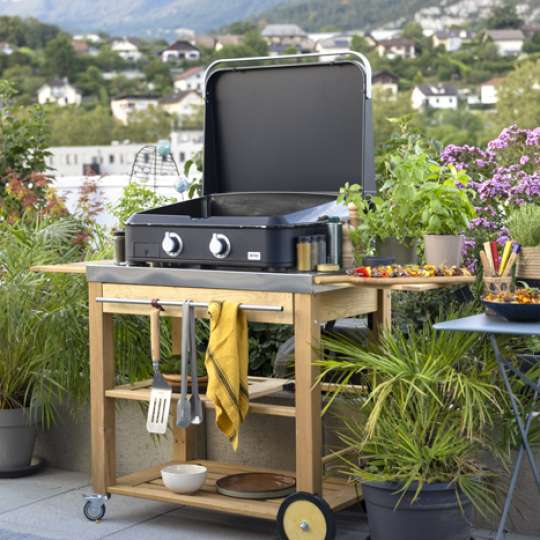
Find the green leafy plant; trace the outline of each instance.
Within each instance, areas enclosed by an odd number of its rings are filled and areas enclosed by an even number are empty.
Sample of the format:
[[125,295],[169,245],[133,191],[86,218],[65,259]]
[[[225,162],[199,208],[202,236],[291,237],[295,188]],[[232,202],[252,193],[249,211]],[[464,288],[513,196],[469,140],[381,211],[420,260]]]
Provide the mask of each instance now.
[[426,234],[445,235],[453,235],[463,233],[467,228],[469,222],[476,214],[471,198],[466,188],[468,181],[468,176],[464,171],[458,170],[453,166],[447,166],[431,165],[432,176],[431,180],[419,185],[414,196],[414,202],[421,213],[420,218],[421,227]]
[[507,227],[511,238],[520,244],[525,247],[535,247],[540,246],[540,206],[535,204],[526,204],[513,210],[510,214],[507,221]]
[[114,205],[110,205],[109,209],[117,220],[120,227],[123,228],[129,218],[135,213],[175,202],[175,199],[158,194],[152,189],[138,182],[132,181],[123,189],[121,199]]
[[351,404],[360,414],[352,414],[344,418],[345,429],[341,436],[343,442],[354,449],[352,457],[344,458],[344,471],[359,481],[397,482],[402,492],[412,487],[416,490],[415,501],[425,484],[446,483],[467,496],[482,513],[495,509],[489,473],[479,461],[480,452],[487,451],[493,455],[502,455],[493,440],[492,433],[495,419],[504,408],[501,392],[493,382],[497,367],[488,360],[481,338],[474,334],[434,332],[426,325],[421,331],[386,333],[380,344],[367,349],[344,337],[324,337],[322,343],[326,354],[318,363],[322,369],[320,378],[332,376],[338,386],[327,406],[339,395],[346,396],[342,391],[353,377],[359,378],[366,391],[352,400]]

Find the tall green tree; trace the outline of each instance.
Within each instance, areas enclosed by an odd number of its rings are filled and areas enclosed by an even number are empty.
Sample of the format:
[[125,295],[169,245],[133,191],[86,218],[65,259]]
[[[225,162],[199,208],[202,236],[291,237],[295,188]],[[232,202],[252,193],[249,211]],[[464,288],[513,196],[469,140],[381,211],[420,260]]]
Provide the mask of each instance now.
[[65,34],[60,34],[48,42],[45,49],[46,66],[47,74],[50,76],[74,78],[81,64],[80,58],[78,58],[72,46],[70,37]]
[[505,0],[501,3],[497,3],[495,4],[487,21],[488,28],[492,29],[519,28],[523,25],[523,21],[519,16],[517,12],[517,3],[513,0]]
[[528,60],[518,65],[499,87],[496,118],[497,127],[501,128],[515,123],[524,128],[534,128],[540,126],[540,59],[534,61]]

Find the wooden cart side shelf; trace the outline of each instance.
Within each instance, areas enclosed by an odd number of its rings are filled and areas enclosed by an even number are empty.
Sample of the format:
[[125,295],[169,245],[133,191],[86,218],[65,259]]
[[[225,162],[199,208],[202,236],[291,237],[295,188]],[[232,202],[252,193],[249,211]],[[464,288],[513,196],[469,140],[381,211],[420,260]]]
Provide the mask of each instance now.
[[59,264],[47,265],[36,265],[31,267],[29,271],[40,273],[61,273],[84,274],[86,273],[86,268],[89,264],[104,263],[112,263],[112,260],[101,260],[99,261],[80,261],[76,262]]
[[[263,500],[250,500],[228,497],[221,495],[216,492],[215,484],[218,479],[226,475],[244,472],[251,472],[255,471],[280,473],[294,476],[294,472],[271,469],[267,469],[203,460],[195,460],[191,462],[206,466],[208,470],[208,476],[204,486],[199,492],[190,495],[176,494],[170,491],[163,486],[160,475],[160,469],[165,465],[160,465],[119,478],[106,489],[110,493],[138,497],[149,499],[243,515],[250,515],[265,519],[272,520],[276,518],[279,507],[283,500],[282,498]],[[353,504],[359,500],[356,487],[344,479],[333,477],[324,478],[322,491],[324,498],[332,508],[337,511]]]

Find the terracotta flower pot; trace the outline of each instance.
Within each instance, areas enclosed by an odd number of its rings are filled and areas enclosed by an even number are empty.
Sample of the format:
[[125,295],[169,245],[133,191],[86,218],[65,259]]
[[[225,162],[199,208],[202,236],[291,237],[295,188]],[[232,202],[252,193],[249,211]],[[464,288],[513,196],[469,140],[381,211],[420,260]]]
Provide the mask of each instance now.
[[424,235],[425,258],[427,264],[438,266],[444,265],[449,266],[461,266],[462,262],[462,254],[464,243],[464,235]]

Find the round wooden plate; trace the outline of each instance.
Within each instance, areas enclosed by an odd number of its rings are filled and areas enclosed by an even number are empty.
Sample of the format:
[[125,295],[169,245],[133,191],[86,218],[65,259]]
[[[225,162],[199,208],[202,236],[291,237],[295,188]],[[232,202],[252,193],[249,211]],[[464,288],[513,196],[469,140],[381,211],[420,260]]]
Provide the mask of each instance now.
[[249,499],[264,499],[284,497],[294,492],[296,483],[294,477],[279,474],[269,473],[241,473],[223,477],[216,481],[216,486],[217,492],[224,495],[233,497]]

